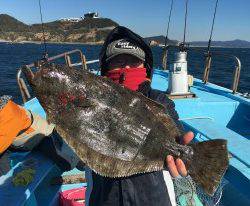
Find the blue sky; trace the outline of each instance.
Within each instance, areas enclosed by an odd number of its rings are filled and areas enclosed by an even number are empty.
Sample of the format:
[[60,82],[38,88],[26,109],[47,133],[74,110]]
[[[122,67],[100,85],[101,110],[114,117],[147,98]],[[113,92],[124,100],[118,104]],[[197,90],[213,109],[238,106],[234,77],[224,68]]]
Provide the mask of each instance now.
[[[165,34],[166,30],[168,16],[171,0],[41,0],[42,4],[44,22],[51,21],[65,17],[79,17],[90,11],[95,11],[99,12],[100,16],[112,19],[121,25],[126,26],[133,30],[140,35],[144,37]],[[226,40],[241,39],[250,41],[250,0],[219,0],[218,11],[214,31],[214,40]],[[202,40],[208,40],[211,26],[215,0],[189,0],[189,9],[188,20],[187,41]],[[39,23],[40,19],[39,13],[38,0],[0,0],[0,13],[6,13],[28,24]],[[185,0],[174,0],[174,5],[172,19],[169,36],[170,39],[174,39],[181,40],[183,35],[184,17],[184,10]]]

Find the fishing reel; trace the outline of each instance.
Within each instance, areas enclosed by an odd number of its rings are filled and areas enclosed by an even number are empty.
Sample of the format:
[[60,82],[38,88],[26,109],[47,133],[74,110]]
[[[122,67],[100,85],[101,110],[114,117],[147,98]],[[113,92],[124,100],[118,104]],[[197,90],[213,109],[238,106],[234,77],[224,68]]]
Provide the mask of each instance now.
[[39,68],[43,65],[47,64],[49,62],[48,58],[49,60],[48,55],[48,54],[49,53],[45,52],[40,60],[35,61],[34,63],[34,67]]
[[181,42],[178,46],[179,47],[179,51],[182,52],[187,52],[188,48],[189,48],[189,44],[185,42]]

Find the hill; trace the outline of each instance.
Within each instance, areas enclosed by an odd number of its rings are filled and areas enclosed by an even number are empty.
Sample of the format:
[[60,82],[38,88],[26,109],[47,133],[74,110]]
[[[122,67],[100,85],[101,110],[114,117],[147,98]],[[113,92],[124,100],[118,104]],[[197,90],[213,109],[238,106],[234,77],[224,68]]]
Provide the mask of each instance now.
[[[82,20],[78,22],[60,21],[56,21],[45,23],[44,22],[45,38],[48,42],[71,42],[94,43],[102,43],[108,34],[114,27],[118,26],[118,24],[110,19],[106,18],[98,18],[96,19],[92,18],[88,18]],[[43,41],[42,25],[40,24],[27,25],[20,21],[8,15],[4,14],[0,14],[0,39],[3,40],[15,42],[26,41]]]
[[[227,41],[212,41],[211,46],[216,47],[222,47],[241,48],[250,48],[250,42],[243,40],[235,39],[237,40]],[[149,44],[151,41],[151,45],[164,45],[165,43],[165,37],[162,35],[160,36],[146,37],[145,39]],[[191,46],[198,47],[207,47],[208,43],[207,41],[195,41],[191,42],[189,42],[187,43]],[[168,40],[167,44],[170,45],[178,45],[179,42],[175,40]]]
[[[227,41],[212,41],[211,46],[218,47],[224,47],[241,48],[250,48],[250,42],[242,40],[236,39],[237,40]],[[206,47],[208,43],[209,42],[201,41],[192,41],[194,42],[190,42],[188,43],[192,46],[202,46]]]
[[[108,34],[114,27],[118,26],[118,24],[112,20],[107,18],[87,18],[78,22],[56,21],[44,23],[45,39],[49,42],[70,42],[93,43],[102,43]],[[41,24],[28,25],[6,14],[0,14],[0,40],[5,41],[19,42],[24,41],[37,41],[41,42],[43,40],[43,36]],[[217,47],[249,48],[250,48],[250,42],[242,40],[237,39],[232,41],[213,41],[211,45]],[[152,45],[164,45],[165,41],[165,36],[161,35],[160,36],[146,37],[144,40]],[[207,41],[194,41],[189,43],[189,45],[192,46],[207,47]],[[168,45],[177,45],[179,41],[173,40],[168,40]]]
[[13,31],[11,32],[23,31],[27,31],[29,30],[29,26],[6,14],[0,14],[0,31],[3,32],[9,32]]
[[[164,45],[165,43],[165,36],[161,35],[159,36],[148,37],[144,38],[146,42],[147,42],[152,45]],[[170,45],[177,45],[178,43],[178,41],[174,40],[172,40],[168,39],[167,44]]]

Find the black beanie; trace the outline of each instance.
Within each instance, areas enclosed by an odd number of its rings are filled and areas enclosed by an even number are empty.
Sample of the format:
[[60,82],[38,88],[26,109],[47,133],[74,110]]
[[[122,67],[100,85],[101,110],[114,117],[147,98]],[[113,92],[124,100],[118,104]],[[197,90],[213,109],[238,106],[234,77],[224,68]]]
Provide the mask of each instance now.
[[99,58],[100,60],[101,75],[104,76],[107,71],[107,56],[106,52],[109,45],[113,42],[122,39],[126,39],[133,44],[137,46],[144,51],[145,55],[145,64],[144,62],[147,72],[147,77],[150,78],[152,74],[153,60],[152,52],[149,46],[144,42],[143,38],[133,32],[127,28],[125,27],[119,26],[115,28],[109,33],[109,34],[106,39],[101,50]]

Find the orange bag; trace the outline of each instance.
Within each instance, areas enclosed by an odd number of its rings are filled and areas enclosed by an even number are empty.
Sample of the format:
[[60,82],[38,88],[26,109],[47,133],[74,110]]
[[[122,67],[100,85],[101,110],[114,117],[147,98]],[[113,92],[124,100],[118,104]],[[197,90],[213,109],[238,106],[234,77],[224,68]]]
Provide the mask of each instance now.
[[14,103],[13,101],[9,100],[5,107],[0,110],[0,154],[4,152],[12,143],[14,139],[19,133],[21,131],[27,128],[30,128],[25,132],[30,132],[34,131],[30,126],[32,122],[28,115],[26,110]]

